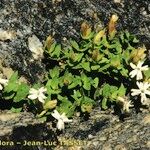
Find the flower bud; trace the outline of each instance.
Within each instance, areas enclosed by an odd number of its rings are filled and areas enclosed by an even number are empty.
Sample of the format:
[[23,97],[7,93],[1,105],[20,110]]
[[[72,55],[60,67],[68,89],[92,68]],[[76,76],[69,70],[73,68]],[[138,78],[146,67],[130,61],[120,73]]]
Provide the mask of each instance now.
[[44,48],[50,49],[51,45],[53,44],[54,40],[51,35],[49,35],[46,40],[44,46]]
[[98,44],[101,40],[101,39],[105,34],[105,29],[100,31],[99,31],[94,38],[93,42],[94,44]]
[[116,15],[112,15],[112,16],[109,22],[108,27],[108,31],[111,39],[112,38],[115,36],[116,32],[116,23],[118,19],[118,16]]
[[88,38],[91,33],[91,29],[90,25],[85,22],[84,21],[81,25],[81,27],[80,31],[83,39],[88,39]]
[[144,45],[143,47],[139,47],[138,49],[134,49],[131,53],[130,59],[131,59],[133,63],[135,63],[139,62],[139,61],[144,59],[146,55],[145,53],[146,49]]
[[104,55],[102,53],[101,55],[98,49],[94,50],[93,49],[92,55],[92,59],[96,61],[97,61],[101,60]]

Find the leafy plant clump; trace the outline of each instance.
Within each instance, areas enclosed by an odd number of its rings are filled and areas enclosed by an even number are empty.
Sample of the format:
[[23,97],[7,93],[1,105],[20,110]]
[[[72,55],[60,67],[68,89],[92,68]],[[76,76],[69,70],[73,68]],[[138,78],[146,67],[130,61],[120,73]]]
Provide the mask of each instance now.
[[9,81],[5,79],[0,80],[6,80],[6,82],[1,82],[2,97],[6,100],[12,100],[12,111],[21,111],[25,102],[30,107],[32,111],[40,117],[46,120],[48,116],[52,116],[58,120],[57,127],[59,130],[64,129],[64,123],[72,121],[67,118],[72,116],[77,112],[90,113],[95,105],[99,104],[103,110],[107,109],[111,106],[118,106],[122,112],[129,112],[129,108],[137,104],[144,105],[149,105],[150,87],[150,68],[145,64],[147,60],[146,55],[146,48],[143,46],[138,48],[139,42],[136,37],[132,35],[127,31],[117,32],[116,27],[116,23],[119,18],[114,14],[109,21],[108,27],[104,28],[97,32],[93,31],[89,23],[83,22],[81,26],[81,38],[80,42],[70,39],[69,43],[65,46],[58,44],[50,35],[45,42],[45,54],[47,58],[47,62],[49,67],[44,80],[43,83],[39,83],[32,86],[32,87],[24,83],[19,82],[17,72],[13,74]]

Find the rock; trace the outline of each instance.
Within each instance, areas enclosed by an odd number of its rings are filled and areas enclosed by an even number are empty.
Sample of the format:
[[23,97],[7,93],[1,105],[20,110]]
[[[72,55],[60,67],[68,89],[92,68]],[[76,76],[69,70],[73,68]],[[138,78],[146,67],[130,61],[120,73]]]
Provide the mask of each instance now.
[[[40,119],[35,118],[33,114],[31,113],[23,112],[18,114],[16,113],[12,113],[6,110],[4,111],[2,111],[0,115],[0,131],[1,129],[0,136],[0,149],[9,149],[20,149],[25,150],[29,148],[29,149],[33,150],[39,148],[44,149],[44,147],[48,147],[48,149],[52,147],[57,144],[57,139],[56,134],[51,127],[48,127],[44,122],[39,120]],[[24,145],[24,144],[28,142],[28,145]],[[43,143],[39,145],[38,144],[39,142]],[[48,144],[49,141],[49,146]],[[44,143],[45,141],[45,145]],[[51,145],[50,143],[51,141]]]
[[[71,129],[67,128],[65,132],[60,134],[59,137],[63,137],[64,139],[75,138],[76,140],[80,139],[85,141],[88,143],[86,145],[82,146],[83,150],[89,149],[110,150],[118,150],[139,149],[143,149],[148,150],[150,133],[149,127],[148,123],[144,124],[142,120],[143,120],[143,118],[148,118],[149,114],[149,110],[147,108],[147,112],[145,109],[145,112],[136,114],[134,111],[130,115],[124,122],[118,121],[117,119],[113,119],[113,118],[117,117],[113,115],[110,110],[106,110],[104,113],[108,115],[103,115],[102,116],[103,112],[99,112],[99,108],[96,108],[91,114],[91,116],[88,121],[84,122],[81,122],[77,124],[73,124],[71,125]],[[88,137],[92,135],[92,139]],[[96,121],[94,116],[96,116]]]
[[147,145],[147,148],[150,148],[150,141],[148,141],[146,145]]
[[121,3],[122,0],[114,0],[114,3]]
[[114,150],[127,150],[126,147],[122,144],[115,146]]
[[143,124],[147,125],[145,124],[150,124],[150,114],[149,114],[145,116],[142,121],[143,123]]
[[4,30],[0,28],[0,41],[3,41],[10,40],[14,39],[16,35],[15,31],[4,31]]
[[[54,1],[46,0],[30,0],[0,0],[0,57],[2,70],[6,73],[4,68],[11,68],[19,71],[20,75],[22,75],[31,82],[35,82],[41,80],[45,70],[45,66],[42,60],[43,52],[42,46],[47,36],[51,35],[59,42],[65,43],[66,39],[73,38],[78,41],[80,40],[80,26],[83,21],[87,21],[97,30],[108,24],[109,17],[113,14],[117,14],[119,18],[117,26],[117,30],[122,30],[127,29],[132,33],[136,34],[140,39],[142,43],[146,44],[147,49],[150,49],[150,31],[149,22],[150,18],[149,11],[149,0],[140,1],[130,0],[118,1],[120,0],[52,0]],[[105,113],[95,109],[92,113],[90,119],[82,123],[79,119],[71,124],[71,128],[67,128],[65,132],[58,135],[67,139],[71,137],[78,140],[79,139],[91,143],[81,146],[84,149],[92,148],[101,149],[105,150],[118,149],[119,145],[125,144],[125,149],[148,149],[150,141],[149,120],[148,113],[144,112],[143,114],[132,114],[130,118],[126,119],[123,123],[119,122],[116,116],[112,115],[112,113],[105,111]],[[22,141],[26,139],[37,140],[44,140],[57,141],[56,136],[51,128],[49,129],[41,122],[35,118],[32,114],[24,112],[19,115],[17,114],[10,114],[7,112],[0,116],[0,132],[0,139],[6,141],[6,140],[13,141]],[[22,145],[14,145],[11,149],[45,149],[38,146],[32,147],[22,147]],[[88,140],[89,135],[94,137]],[[126,139],[130,139],[128,144]],[[33,43],[36,46],[33,49]],[[0,148],[1,149],[7,149],[4,147]],[[38,48],[37,45],[34,43],[38,43]],[[28,39],[31,43],[29,44]]]
[[13,120],[21,115],[22,114],[17,113],[13,113],[9,112],[11,113],[1,113],[0,116],[0,121],[5,122],[11,120]]
[[43,58],[43,54],[44,50],[43,49],[43,45],[38,38],[34,35],[33,36],[28,38],[28,45],[29,49],[32,53],[33,58],[36,60],[41,60]]

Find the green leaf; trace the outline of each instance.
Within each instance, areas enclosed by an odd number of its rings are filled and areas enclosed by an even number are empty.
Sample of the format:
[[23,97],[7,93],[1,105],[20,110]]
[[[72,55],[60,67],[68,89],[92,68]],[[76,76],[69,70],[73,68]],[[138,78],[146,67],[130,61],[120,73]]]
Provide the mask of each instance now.
[[103,71],[109,68],[111,64],[107,64],[105,65],[99,68],[101,69],[97,70],[100,72],[105,72]]
[[86,112],[90,113],[92,110],[92,108],[95,103],[96,102],[92,99],[86,96],[83,96],[83,98],[81,102],[81,108],[82,112]]
[[72,82],[68,87],[68,89],[70,89],[74,88],[79,85],[81,85],[81,81],[80,77],[76,76],[73,80]]
[[120,72],[123,76],[128,77],[128,70],[123,68],[122,68]]
[[80,90],[75,91],[77,90],[74,90],[74,94],[70,96],[74,98],[77,104],[77,106],[80,106],[82,98],[81,96],[82,96],[80,92],[78,91]]
[[57,109],[58,109],[58,110],[61,114],[64,113],[68,116],[66,117],[70,117],[74,114],[75,106],[75,105],[68,100],[64,101],[63,101]]
[[15,92],[12,91],[8,93],[6,92],[3,93],[3,98],[4,96],[5,100],[8,100],[13,99],[14,95],[15,97]]
[[129,55],[131,55],[129,51],[129,49],[126,49],[123,53],[123,55],[122,56],[126,63],[127,64],[129,64],[129,62],[128,62],[131,56]]
[[49,71],[51,78],[58,77],[59,77],[59,67],[55,67]]
[[82,112],[86,112],[91,113],[93,105],[91,104],[82,104],[81,106],[81,110]]
[[94,80],[93,85],[96,89],[97,88],[99,83],[99,78],[97,76]]
[[88,82],[84,82],[83,87],[85,90],[90,90],[91,89],[91,85],[90,82],[86,81]]
[[109,84],[105,84],[102,88],[100,92],[102,95],[102,96],[107,98],[111,95],[110,90],[110,85]]
[[18,78],[18,72],[15,72],[10,78],[7,86],[5,86],[4,91],[5,92],[9,93],[9,92],[13,91],[17,91],[18,87],[18,82],[17,84]]
[[57,94],[59,94],[61,91],[62,90],[58,88],[58,86],[59,80],[55,80],[49,79],[51,80],[48,80],[46,84],[47,92],[48,95]]
[[125,34],[128,40],[130,38],[130,34],[126,29]]
[[82,62],[81,65],[83,68],[84,69],[89,72],[90,72],[91,68],[90,70],[90,63],[88,62]]
[[120,35],[121,42],[124,43],[124,34],[123,31]]
[[70,40],[70,42],[74,49],[75,48],[77,50],[79,50],[79,46],[77,42],[74,40]]
[[43,110],[40,114],[37,115],[38,118],[44,116],[46,114],[47,110]]
[[78,81],[75,81],[69,85],[68,88],[69,89],[75,88],[78,84]]
[[51,53],[51,57],[54,57],[59,58],[61,51],[61,45],[59,43],[57,46],[56,44],[55,50]]
[[75,61],[80,62],[84,54],[85,53],[76,53],[75,56],[76,54],[75,59],[74,61],[77,62]]
[[138,43],[140,41],[135,37],[134,36],[133,43]]
[[117,53],[118,54],[122,53],[122,47],[120,43],[118,43],[120,42],[116,43],[116,47]]
[[30,89],[28,85],[24,83],[21,83],[18,87],[18,89],[15,97],[14,98],[14,102],[18,102],[25,99],[29,92],[29,88]]
[[101,95],[105,98],[112,98],[112,94],[118,90],[119,89],[115,86],[112,86],[108,84],[104,84],[101,89],[100,92]]
[[64,102],[68,101],[68,98],[65,96],[58,95],[57,97],[59,101]]
[[15,71],[11,77],[10,77],[9,81],[12,82],[16,82],[18,79],[18,71],[16,71],[16,73]]
[[[82,45],[81,45],[82,46],[80,49],[80,50],[77,51],[83,52],[87,50],[89,50],[92,45],[91,42],[88,42],[88,43],[84,41],[81,42]],[[85,43],[84,42],[85,42]],[[84,44],[83,44],[84,43]]]
[[123,97],[121,96],[125,96],[126,92],[126,89],[122,83],[118,90],[118,96]]
[[111,96],[111,100],[116,100],[118,96],[118,91],[116,90],[117,91],[112,92]]
[[81,79],[83,82],[83,88],[86,90],[90,90],[91,88],[91,84],[90,80],[92,79],[89,78],[84,74],[81,75]]
[[59,80],[56,76],[55,78],[51,79],[51,84],[50,84],[53,90],[57,90],[58,88]]
[[48,53],[51,54],[54,50],[56,46],[57,43],[55,41],[48,50]]
[[11,112],[16,113],[17,113],[21,112],[22,108],[18,108],[12,107],[11,110]]
[[102,103],[102,109],[106,110],[107,108],[108,110],[107,103],[107,98],[103,98]]
[[[40,117],[39,115],[40,118],[37,119],[41,122],[42,120],[42,122],[46,122],[47,118],[47,116],[44,116]],[[38,117],[39,116],[37,116],[37,117]]]
[[94,65],[96,66],[91,66],[91,69],[94,70],[98,70],[100,67],[100,65]]
[[144,70],[144,75],[146,79],[146,80],[150,79],[150,69],[149,69],[145,71]]

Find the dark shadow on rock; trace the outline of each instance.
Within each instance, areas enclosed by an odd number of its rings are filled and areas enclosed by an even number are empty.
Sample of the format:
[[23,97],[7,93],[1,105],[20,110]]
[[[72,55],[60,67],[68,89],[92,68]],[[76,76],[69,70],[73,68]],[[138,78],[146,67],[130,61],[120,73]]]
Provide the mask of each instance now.
[[[57,139],[56,135],[51,129],[45,128],[47,127],[43,124],[39,124],[35,125],[29,125],[26,127],[15,127],[12,133],[9,137],[1,137],[1,140],[4,141],[12,141],[14,142],[14,146],[0,146],[0,149],[3,150],[45,150],[52,150],[54,146],[56,146],[58,142]],[[31,145],[28,145],[29,143]],[[28,144],[26,144],[27,142]]]
[[78,139],[82,140],[87,139],[89,134],[94,135],[96,135],[96,133],[102,130],[106,127],[107,127],[108,123],[108,119],[104,119],[104,120],[93,123],[95,124],[89,128],[91,129],[85,130],[79,130],[72,136],[76,139]]

